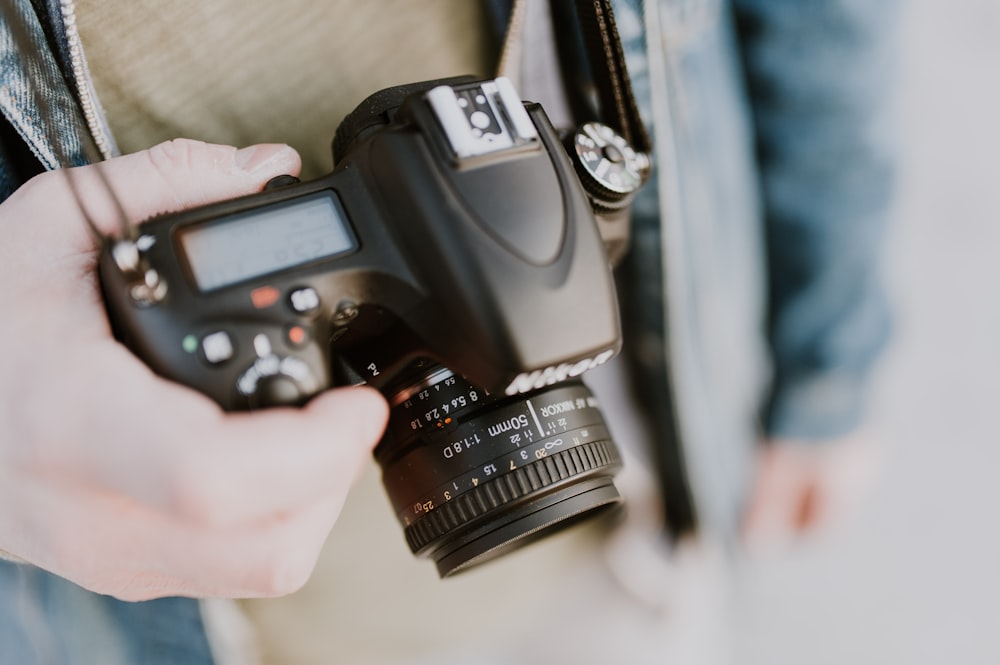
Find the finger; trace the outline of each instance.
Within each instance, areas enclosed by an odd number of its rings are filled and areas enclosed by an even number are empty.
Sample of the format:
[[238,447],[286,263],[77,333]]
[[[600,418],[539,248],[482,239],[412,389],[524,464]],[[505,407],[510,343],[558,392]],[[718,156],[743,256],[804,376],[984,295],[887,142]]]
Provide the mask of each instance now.
[[151,216],[260,191],[269,179],[280,174],[298,174],[301,164],[298,154],[289,146],[278,144],[260,144],[240,149],[185,139],[178,139],[159,144],[150,149],[119,157],[94,165],[50,172],[30,182],[31,187],[46,187],[53,193],[53,220],[57,220],[79,240],[87,237],[84,216],[89,217],[103,233],[116,233],[121,227],[120,205],[129,224],[136,224]]
[[[137,380],[127,382],[121,410],[101,416],[92,439],[105,442],[101,451],[78,450],[73,461],[61,461],[62,468],[91,476],[90,481],[136,499],[145,504],[194,523],[222,527],[249,524],[263,520],[334,491],[345,494],[383,432],[388,407],[380,395],[368,388],[336,389],[319,396],[304,409],[288,408],[227,415],[199,394],[150,375],[145,378],[148,388]],[[169,410],[155,411],[160,403],[171,405]]]
[[132,601],[179,595],[197,597],[267,597],[289,594],[304,584],[314,568],[320,552],[343,505],[344,496],[326,497],[272,522],[241,529],[214,529],[192,525],[133,501],[88,488],[28,483],[23,495],[31,498],[35,514],[24,530],[25,538],[11,544],[22,558],[88,589]]
[[8,466],[21,468],[24,473],[64,479],[83,485],[98,486],[166,512],[205,524],[228,525],[264,519],[334,487],[346,492],[358,469],[368,458],[386,423],[387,404],[376,391],[366,388],[335,389],[318,396],[305,408],[286,408],[226,415],[216,404],[198,392],[157,376],[133,357],[127,349],[108,339],[91,345],[85,353],[54,353],[43,358],[45,375],[65,375],[65,381],[27,382],[13,426],[29,444],[13,447]]
[[[366,460],[383,423],[386,409],[380,397],[369,389],[346,389],[323,396],[301,413],[250,413],[234,426],[209,431],[219,450],[206,443],[197,463],[186,468],[175,460],[156,461],[156,448],[146,449],[145,464],[126,463],[128,474],[112,473],[107,485],[49,477],[46,491],[35,491],[30,502],[36,516],[16,530],[29,535],[10,545],[19,555],[95,591],[133,600],[172,595],[247,597],[283,595],[303,585],[342,506],[351,483]],[[108,488],[121,483],[127,477],[149,495],[144,501]],[[165,472],[151,476],[145,474],[153,467]],[[288,437],[271,436],[275,429]]]
[[754,483],[745,515],[742,529],[744,538],[748,545],[755,548],[767,545],[779,545],[787,542],[800,526],[801,522],[806,516],[804,503],[811,492],[814,482],[811,466],[792,451],[782,448],[770,447],[762,451],[758,460]]
[[[235,598],[251,598],[283,596],[298,590],[306,583],[314,570],[321,552],[345,503],[345,496],[335,495],[311,502],[283,519],[275,520],[269,524],[236,531],[215,529],[191,530],[181,534],[191,544],[185,551],[175,550],[175,561],[170,564],[190,586],[176,590],[178,594]],[[192,565],[196,557],[202,565]]]
[[317,397],[304,409],[288,408],[230,415],[202,433],[191,431],[184,455],[175,457],[175,464],[163,478],[160,487],[147,488],[145,495],[155,503],[192,522],[219,527],[227,527],[265,521],[321,497],[337,494],[346,495],[361,469],[371,458],[371,451],[381,436],[386,422],[387,406],[383,398],[373,390],[365,388],[345,388],[330,391]]

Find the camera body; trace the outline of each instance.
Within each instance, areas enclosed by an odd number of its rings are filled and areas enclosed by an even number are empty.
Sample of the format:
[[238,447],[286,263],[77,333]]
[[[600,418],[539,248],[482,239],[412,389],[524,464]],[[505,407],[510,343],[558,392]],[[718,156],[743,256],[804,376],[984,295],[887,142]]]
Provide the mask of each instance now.
[[490,558],[621,499],[611,480],[621,462],[595,401],[577,376],[616,355],[621,343],[612,262],[628,241],[627,200],[644,179],[649,163],[606,126],[590,123],[571,137],[560,137],[538,104],[523,103],[507,79],[477,81],[465,78],[393,87],[370,96],[340,125],[334,143],[336,164],[332,174],[306,183],[285,175],[271,181],[262,193],[155,218],[140,225],[137,238],[106,242],[99,259],[99,273],[110,320],[117,336],[157,373],[205,393],[228,411],[295,405],[334,385],[366,383],[382,390],[393,408],[387,432],[375,453],[389,495],[413,552],[435,559],[442,577]]
[[[299,403],[336,383],[334,356],[370,385],[381,386],[417,357],[430,357],[490,391],[521,392],[576,374],[611,357],[619,348],[619,326],[612,272],[592,207],[560,139],[538,105],[522,105],[508,83],[474,82],[408,93],[400,106],[381,113],[385,119],[362,128],[330,175],[310,182],[277,183],[262,193],[153,219],[141,225],[137,247],[167,289],[160,301],[146,304],[133,298],[133,275],[119,267],[111,245],[102,254],[100,275],[112,321],[125,343],[158,373],[202,391],[228,410]],[[477,143],[471,131],[464,145],[448,136],[475,121],[497,138]],[[489,109],[464,114],[460,101],[452,101],[451,118],[430,100],[447,95]]]

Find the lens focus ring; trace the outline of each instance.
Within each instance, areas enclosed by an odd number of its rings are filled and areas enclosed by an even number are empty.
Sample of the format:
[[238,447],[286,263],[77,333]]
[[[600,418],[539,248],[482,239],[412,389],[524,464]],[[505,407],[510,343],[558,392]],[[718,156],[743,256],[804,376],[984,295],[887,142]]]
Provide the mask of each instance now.
[[405,536],[412,551],[418,552],[435,540],[455,529],[466,526],[481,516],[523,497],[572,478],[577,479],[596,471],[615,469],[621,464],[615,445],[606,439],[581,445],[546,456],[530,464],[517,468],[497,478],[481,484],[469,491],[439,506],[405,528]]

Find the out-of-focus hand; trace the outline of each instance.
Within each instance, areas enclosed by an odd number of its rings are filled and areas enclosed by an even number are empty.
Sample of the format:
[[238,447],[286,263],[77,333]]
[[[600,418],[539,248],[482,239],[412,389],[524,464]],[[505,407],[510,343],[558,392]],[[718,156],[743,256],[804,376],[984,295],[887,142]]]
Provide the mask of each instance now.
[[[336,389],[318,397],[303,409],[283,408],[254,413],[226,414],[204,396],[158,377],[111,337],[95,274],[96,248],[65,174],[57,171],[34,178],[0,206],[0,509],[0,549],[95,591],[133,600],[170,595],[241,597],[280,595],[295,590],[305,582],[354,479],[384,428],[387,407],[377,392],[364,388]],[[72,172],[88,212],[109,232],[115,229],[116,214],[95,170],[102,167],[131,220],[257,191],[274,175],[299,172],[299,156],[288,146],[264,145],[242,149],[179,140]]]
[[879,466],[880,449],[868,435],[856,434],[837,440],[821,442],[785,440],[771,440],[762,444],[757,462],[755,478],[744,522],[744,538],[751,551],[784,547],[803,537],[826,533],[847,522],[856,512],[868,494]]

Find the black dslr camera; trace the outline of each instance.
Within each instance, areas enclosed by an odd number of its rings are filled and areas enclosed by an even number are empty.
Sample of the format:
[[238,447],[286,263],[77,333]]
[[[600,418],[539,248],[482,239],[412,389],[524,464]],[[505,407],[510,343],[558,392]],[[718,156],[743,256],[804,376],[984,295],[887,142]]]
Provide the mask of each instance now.
[[627,243],[626,203],[647,174],[649,162],[607,126],[590,122],[573,136],[559,137],[538,104],[523,103],[507,79],[480,81],[463,78],[391,88],[372,95],[341,123],[334,141],[335,170],[311,183],[279,176],[259,194],[153,219],[138,227],[136,237],[106,242],[98,266],[108,311],[117,336],[159,374],[199,390],[230,411],[299,404],[329,387],[366,382],[380,389],[393,407],[387,432],[375,452],[385,487],[413,552],[434,560],[442,577],[498,555],[621,499],[612,480],[621,460],[594,399],[578,377],[619,350],[619,322],[611,264]]

